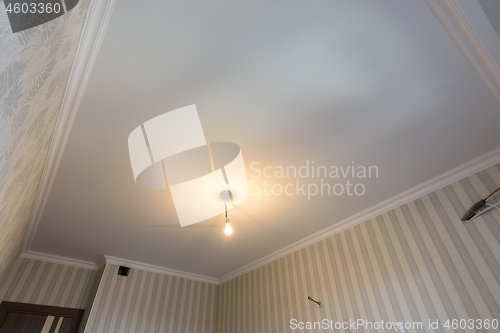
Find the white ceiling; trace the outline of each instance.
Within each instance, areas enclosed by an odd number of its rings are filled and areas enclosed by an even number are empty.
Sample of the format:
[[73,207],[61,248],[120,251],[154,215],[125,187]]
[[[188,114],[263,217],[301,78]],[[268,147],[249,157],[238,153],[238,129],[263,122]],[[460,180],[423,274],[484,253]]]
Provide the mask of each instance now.
[[[31,250],[94,262],[104,254],[217,278],[224,275],[490,151],[498,147],[500,140],[500,106],[424,1],[248,1],[244,2],[195,0],[178,2],[118,0],[99,52],[32,245]],[[207,141],[226,141],[241,146],[249,182],[256,173],[249,168],[253,162],[274,166],[300,166],[312,160],[318,165],[376,165],[379,170],[379,179],[360,180],[367,188],[364,196],[282,196],[250,195],[229,214],[235,232],[229,238],[223,234],[224,223],[222,215],[181,229],[169,190],[144,190],[134,183],[128,152],[127,139],[131,130],[159,114],[196,103]],[[296,179],[269,179],[270,183],[288,184]]]

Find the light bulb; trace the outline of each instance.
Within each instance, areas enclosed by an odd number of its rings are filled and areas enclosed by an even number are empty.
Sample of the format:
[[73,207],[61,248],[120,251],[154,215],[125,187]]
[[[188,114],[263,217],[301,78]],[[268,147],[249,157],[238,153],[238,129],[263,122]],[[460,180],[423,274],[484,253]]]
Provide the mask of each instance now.
[[231,235],[233,230],[232,229],[229,222],[227,222],[226,225],[225,231],[224,229],[226,235]]

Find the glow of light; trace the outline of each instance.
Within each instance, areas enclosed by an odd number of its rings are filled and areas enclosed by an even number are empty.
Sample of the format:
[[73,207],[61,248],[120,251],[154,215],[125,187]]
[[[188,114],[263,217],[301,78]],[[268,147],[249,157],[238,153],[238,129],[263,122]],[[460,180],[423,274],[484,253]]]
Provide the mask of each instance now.
[[226,227],[224,231],[226,235],[231,235],[233,230],[232,229],[229,222],[227,222],[226,225]]

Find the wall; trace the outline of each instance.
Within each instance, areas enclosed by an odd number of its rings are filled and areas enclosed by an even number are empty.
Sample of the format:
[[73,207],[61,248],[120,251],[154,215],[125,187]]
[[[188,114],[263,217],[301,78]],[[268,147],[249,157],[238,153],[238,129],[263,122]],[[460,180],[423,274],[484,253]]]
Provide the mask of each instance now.
[[[431,330],[427,328],[429,319],[443,322],[448,318],[500,319],[500,211],[495,210],[473,221],[462,223],[460,217],[472,204],[483,198],[500,185],[500,164],[398,208],[223,284],[219,287],[218,333],[261,332],[291,332],[290,319],[315,322],[326,318],[336,321],[366,319],[371,321],[422,322],[425,328],[409,332],[443,332],[443,329]],[[322,308],[307,300],[308,295],[324,303]],[[319,329],[306,332],[327,332]],[[385,333],[391,330],[377,330]],[[359,329],[366,332],[377,331]],[[456,332],[465,332],[457,328]],[[475,332],[487,332],[479,329]]]
[[88,301],[85,308],[84,314],[81,321],[78,329],[78,333],[83,333],[85,329],[87,323],[92,312],[95,302],[97,293],[102,280],[102,277],[104,272],[105,266],[99,268],[96,274],[96,278],[91,284],[91,288],[89,288],[88,297]]
[[0,4],[0,222],[0,285],[7,275],[9,268],[18,257],[31,211],[66,85],[79,39],[89,0],[82,0],[75,8],[68,13],[52,21],[18,33],[12,33],[3,0]]
[[153,332],[214,333],[217,307],[217,286],[211,284],[155,273],[132,269],[128,277],[118,276],[118,266],[106,264],[104,271],[84,332],[88,333],[101,332]]
[[96,272],[91,270],[29,259],[22,258],[18,258],[12,267],[0,291],[0,299],[4,301],[18,302],[54,306],[76,308],[84,309],[88,301],[89,289],[95,279]]

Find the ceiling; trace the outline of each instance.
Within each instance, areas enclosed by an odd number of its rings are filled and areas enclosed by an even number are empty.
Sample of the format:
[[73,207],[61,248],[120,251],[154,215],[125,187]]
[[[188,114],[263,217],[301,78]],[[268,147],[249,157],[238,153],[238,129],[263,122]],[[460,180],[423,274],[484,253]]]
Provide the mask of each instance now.
[[[32,243],[29,250],[94,262],[104,254],[201,275],[218,278],[296,242],[499,147],[500,137],[500,106],[425,2],[369,1],[187,1],[178,2],[117,0]],[[131,131],[144,122],[159,115],[192,104],[196,105],[207,142],[222,141],[235,143],[241,147],[249,183],[257,180],[246,199],[228,212],[234,231],[232,236],[224,236],[224,220],[222,215],[181,229],[169,190],[146,190],[135,185],[126,141]],[[266,179],[271,184],[296,184],[296,179],[256,177],[255,167],[304,166],[308,162],[319,166],[378,166],[379,177],[368,179],[325,179],[330,183],[362,183],[367,191],[362,195],[319,195],[309,198],[304,195],[254,195]],[[298,179],[301,184],[320,184],[320,179]]]

